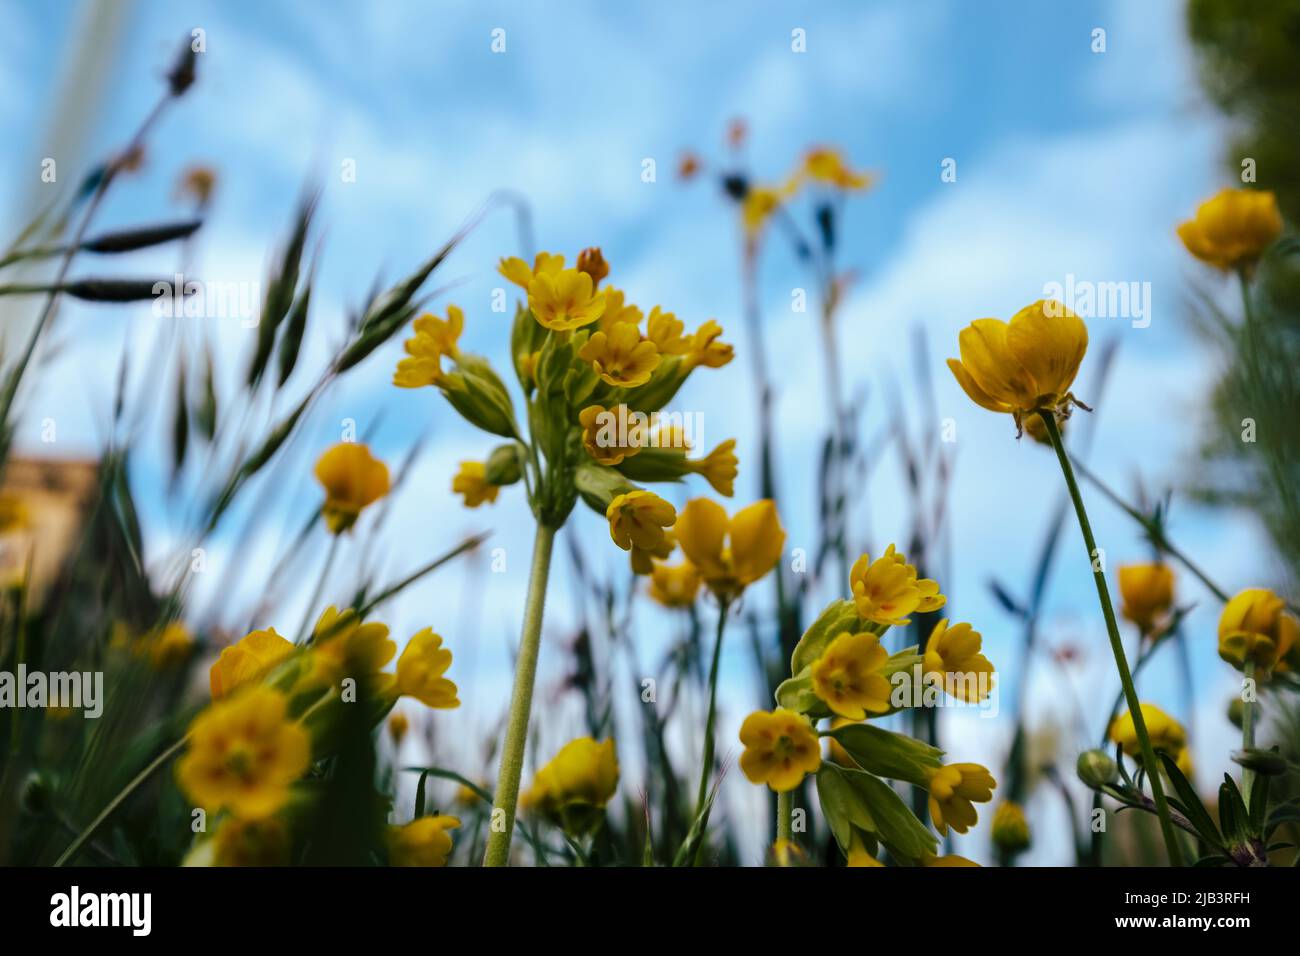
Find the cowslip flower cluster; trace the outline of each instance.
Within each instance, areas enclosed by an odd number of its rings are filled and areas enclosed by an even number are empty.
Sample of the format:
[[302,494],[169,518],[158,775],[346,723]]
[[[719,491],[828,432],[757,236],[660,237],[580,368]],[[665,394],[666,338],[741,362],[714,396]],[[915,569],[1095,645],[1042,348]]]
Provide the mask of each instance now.
[[[222,651],[209,673],[213,702],[190,724],[186,750],[176,766],[177,784],[194,805],[220,816],[220,828],[191,851],[192,861],[218,864],[258,856],[254,842],[273,848],[292,837],[292,826],[302,815],[281,812],[311,802],[311,791],[297,786],[312,765],[333,753],[339,730],[357,708],[371,727],[380,725],[400,697],[409,697],[435,709],[459,707],[457,686],[445,676],[453,659],[440,637],[427,627],[412,636],[399,656],[386,624],[362,620],[354,610],[329,608],[321,615],[308,642],[298,647],[271,628],[256,630]],[[435,824],[418,819],[390,837],[389,851],[397,865],[440,865],[451,845],[433,832],[444,833],[454,825],[439,817]],[[288,829],[288,838],[263,828],[245,828],[244,824],[269,822]],[[382,671],[396,656],[393,673]]]
[[[967,623],[938,622],[923,648],[912,646],[891,654],[881,642],[890,627],[909,623],[907,615],[935,611],[947,603],[936,582],[922,577],[892,545],[877,560],[864,555],[853,565],[849,584],[853,598],[832,602],[802,636],[792,655],[791,676],[776,689],[776,709],[751,713],[742,724],[740,767],[750,781],[783,793],[796,789],[808,774],[814,775],[821,806],[841,850],[852,865],[875,866],[877,849],[883,845],[897,861],[926,866],[939,849],[936,837],[908,808],[885,780],[900,780],[928,790],[931,822],[939,833],[965,832],[978,820],[975,804],[991,801],[995,782],[984,767],[970,763],[942,764],[943,752],[919,740],[875,726],[870,720],[919,704],[910,684],[917,678],[960,701],[976,702],[991,690],[992,665],[981,652],[982,636]],[[830,759],[822,759],[822,738],[830,742]],[[829,719],[829,729],[817,730],[818,722]]]

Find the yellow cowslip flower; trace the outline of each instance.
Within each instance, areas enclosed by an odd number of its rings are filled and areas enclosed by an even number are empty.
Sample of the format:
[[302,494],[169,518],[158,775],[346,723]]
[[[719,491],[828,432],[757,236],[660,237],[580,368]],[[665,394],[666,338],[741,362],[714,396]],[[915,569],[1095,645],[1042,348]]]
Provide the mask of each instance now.
[[592,459],[603,465],[612,466],[620,464],[625,458],[633,456],[649,444],[648,421],[645,416],[633,412],[624,404],[608,409],[600,404],[584,407],[579,414],[583,446]]
[[773,844],[770,850],[773,864],[779,867],[803,866],[807,861],[807,856],[804,850],[795,841],[785,838],[779,838]]
[[322,683],[333,684],[345,677],[363,675],[377,677],[377,689],[383,692],[393,681],[392,676],[378,673],[396,655],[396,644],[390,639],[388,626],[380,622],[366,622],[350,607],[341,612],[331,605],[322,614],[314,628],[312,640],[313,656],[313,678]]
[[1282,231],[1283,224],[1273,193],[1268,191],[1227,188],[1200,204],[1194,218],[1181,224],[1177,229],[1177,234],[1189,252],[1198,259],[1222,270],[1250,269],[1264,251]]
[[498,264],[498,272],[505,278],[527,291],[533,280],[539,274],[555,275],[564,268],[565,256],[542,252],[536,255],[531,269],[523,260],[516,257],[503,257]]
[[605,292],[597,292],[590,275],[575,269],[562,269],[554,273],[544,272],[535,274],[528,286],[528,302],[533,315],[542,326],[553,331],[570,331],[591,324],[599,319],[605,309]]
[[588,736],[568,742],[535,776],[532,785],[520,798],[521,806],[541,814],[572,835],[584,835],[593,831],[602,819],[604,807],[616,791],[619,778],[619,767],[612,738],[599,743]]
[[385,496],[390,488],[388,468],[383,462],[373,457],[366,445],[353,442],[340,442],[322,454],[315,467],[315,475],[326,491],[326,500],[322,508],[322,514],[330,532],[337,535],[351,528],[364,508]]
[[855,828],[851,834],[846,867],[880,867],[884,866],[865,846],[859,834]]
[[610,503],[606,512],[612,539],[621,548],[627,552],[635,548],[645,552],[655,552],[663,546],[665,539],[665,529],[672,528],[677,518],[677,512],[671,504],[653,493],[641,489],[617,495]]
[[1089,342],[1086,324],[1062,304],[1052,300],[1040,300],[1016,312],[1009,323],[990,318],[976,320],[959,334],[960,359],[948,359],[948,366],[965,392],[975,403],[991,411],[1012,414],[1019,426],[1024,415],[1040,410],[1050,410],[1077,404],[1070,390]]
[[522,381],[526,384],[534,384],[537,365],[540,358],[541,353],[540,349],[526,354],[521,354],[519,361],[519,373]]
[[[834,737],[828,736],[825,739],[828,745],[828,754],[827,759],[832,762],[845,767],[856,768],[858,765],[838,741]],[[837,716],[831,719],[831,730],[861,722]]]
[[465,507],[476,508],[485,502],[492,503],[496,501],[500,488],[486,481],[486,466],[484,462],[467,460],[460,462],[457,474],[453,476],[451,488],[454,494],[463,495]]
[[393,380],[394,385],[405,388],[414,388],[443,385],[444,379],[441,362],[443,356],[459,357],[458,341],[463,330],[464,318],[462,310],[453,304],[448,306],[448,318],[444,320],[431,314],[424,314],[413,323],[414,336],[405,341],[404,346],[407,356],[398,363]]
[[651,447],[680,450],[689,452],[693,446],[687,435],[684,427],[679,423],[666,422],[658,426],[653,432],[650,439]]
[[460,819],[447,815],[420,817],[403,826],[388,826],[386,838],[389,865],[397,867],[444,867],[452,850],[452,837],[448,831],[460,827]]
[[154,634],[148,644],[148,654],[151,664],[157,669],[166,669],[182,663],[188,659],[194,651],[195,643],[192,634],[181,622],[173,621],[166,625]]
[[773,501],[765,498],[742,509],[729,519],[723,506],[709,499],[697,498],[688,502],[678,518],[674,531],[682,551],[699,571],[705,583],[720,599],[729,600],[737,596],[748,586],[766,575],[779,561],[786,536]]
[[590,276],[594,287],[599,285],[601,281],[609,275],[610,269],[599,247],[588,247],[579,253],[577,261],[577,270]]
[[629,322],[620,322],[610,327],[608,331],[596,331],[578,351],[578,358],[588,363],[605,383],[618,387],[636,387],[646,383],[660,363],[661,357],[654,343],[641,337],[637,326]]
[[252,631],[235,644],[224,648],[210,669],[210,688],[213,699],[227,695],[240,686],[259,680],[278,664],[294,652],[295,646],[276,632],[274,628]]
[[850,571],[850,587],[859,616],[868,622],[888,626],[901,626],[910,623],[909,614],[931,612],[944,606],[947,597],[939,593],[939,586],[934,580],[918,578],[916,569],[890,544],[882,556],[873,561],[864,553],[855,562]]
[[411,637],[398,660],[396,668],[396,681],[399,694],[415,698],[431,708],[452,709],[460,706],[456,684],[443,676],[452,663],[452,651],[442,647],[442,638],[426,627]]
[[[1180,723],[1154,704],[1143,702],[1139,705],[1153,751],[1163,751],[1173,758],[1185,773],[1190,771],[1186,731]],[[1113,720],[1108,730],[1109,739],[1120,745],[1124,753],[1136,760],[1141,761],[1141,748],[1131,711],[1126,711]]]
[[716,492],[727,497],[732,497],[734,493],[734,482],[738,473],[738,459],[734,451],[736,443],[735,439],[728,439],[720,444],[705,458],[686,462],[687,467],[694,473],[702,475]]
[[880,645],[879,636],[869,632],[853,634],[845,632],[836,636],[812,667],[813,692],[837,715],[854,720],[863,720],[868,713],[880,714],[890,710],[891,685],[883,670],[889,659],[889,653]]
[[643,549],[634,544],[630,550],[630,562],[633,572],[637,575],[646,576],[651,574],[656,563],[664,561],[671,556],[676,547],[675,537],[671,529],[665,529],[663,539],[658,546],[650,550]]
[[1121,565],[1118,569],[1119,588],[1122,599],[1121,614],[1139,627],[1144,636],[1157,634],[1159,630],[1158,624],[1168,613],[1173,605],[1174,575],[1170,566],[1160,562]]
[[978,820],[973,803],[990,802],[996,784],[986,767],[972,763],[959,763],[926,770],[931,820],[940,834],[946,836],[950,827],[960,833],[966,833]]
[[641,309],[634,304],[625,302],[625,292],[612,286],[606,286],[604,293],[606,297],[605,308],[598,323],[598,330],[607,332],[614,324],[628,323],[638,327],[643,317]]
[[277,812],[288,800],[290,787],[309,767],[311,742],[305,729],[288,718],[285,696],[260,685],[214,703],[200,713],[189,727],[187,751],[176,766],[177,784],[194,804],[213,812],[224,808],[240,819],[263,819]]
[[942,619],[936,624],[925,646],[923,667],[926,674],[940,675],[944,689],[949,695],[967,702],[984,700],[992,690],[995,668],[981,652],[982,636],[967,623],[958,623],[949,627],[947,619]]
[[1289,669],[1286,660],[1300,638],[1300,626],[1294,616],[1287,611],[1285,601],[1271,590],[1256,588],[1241,591],[1231,599],[1222,611],[1218,628],[1219,656],[1240,670],[1251,660],[1266,674],[1281,662],[1281,670]]
[[690,338],[689,346],[684,358],[684,366],[688,372],[699,366],[719,368],[729,363],[734,356],[734,349],[730,344],[718,341],[723,332],[721,325],[715,320],[710,319],[703,323]]
[[288,830],[282,821],[274,818],[255,820],[242,820],[231,818],[224,820],[212,839],[213,849],[211,865],[223,867],[256,867],[287,866],[290,862],[290,842]]
[[995,810],[991,824],[991,835],[994,844],[1002,850],[1009,853],[1019,853],[1028,848],[1031,842],[1030,830],[1022,807],[1017,803],[1010,801],[1003,801]]
[[742,223],[746,234],[751,240],[758,235],[771,217],[780,207],[785,197],[782,190],[764,186],[750,186],[741,204],[741,213]]
[[923,857],[920,864],[922,867],[949,868],[980,867],[978,863],[956,854],[949,854],[944,856],[927,855]]
[[868,173],[856,171],[849,167],[838,150],[832,147],[814,147],[806,153],[802,164],[796,175],[796,182],[807,179],[827,184],[848,191],[858,191],[868,189],[873,184],[873,177]]
[[700,587],[701,579],[698,571],[687,559],[676,565],[654,563],[651,570],[648,591],[651,598],[664,607],[675,608],[689,607],[694,603]]
[[740,727],[739,738],[745,749],[738,761],[747,778],[754,784],[767,784],[774,792],[785,792],[796,788],[807,773],[815,773],[821,763],[820,747],[816,733],[804,717],[790,710],[779,708],[771,712],[757,711],[750,714]]
[[662,311],[658,305],[652,309],[647,321],[647,338],[653,342],[661,355],[684,355],[691,349],[691,339],[684,335],[684,323],[676,317],[674,313]]
[[403,711],[394,710],[387,719],[387,727],[391,740],[395,746],[399,746],[409,730],[409,719]]

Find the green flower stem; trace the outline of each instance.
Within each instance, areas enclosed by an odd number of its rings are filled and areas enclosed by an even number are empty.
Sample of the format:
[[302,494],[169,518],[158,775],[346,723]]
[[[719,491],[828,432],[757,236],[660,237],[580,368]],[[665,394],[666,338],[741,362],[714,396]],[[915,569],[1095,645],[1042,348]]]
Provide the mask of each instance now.
[[784,791],[777,794],[777,840],[792,840],[793,831],[792,827],[793,791]]
[[[1247,660],[1244,665],[1244,680],[1250,684],[1250,693],[1243,698],[1242,719],[1242,750],[1252,750],[1255,744],[1254,719],[1255,701],[1254,703],[1256,665],[1253,660]],[[1247,807],[1250,807],[1251,792],[1257,775],[1253,769],[1243,768],[1242,779],[1242,795]]]
[[1093,573],[1114,657],[1139,742],[1164,840],[1171,865],[1182,866],[1182,856],[1160,777],[1160,766],[1155,757],[1121,639],[1104,572],[1094,564],[1097,548],[1083,500],[1053,412],[1041,410],[1040,416],[1057,455],[1076,513]]
[[503,744],[492,816],[492,828],[488,839],[483,866],[507,866],[522,772],[541,637],[545,598],[555,531],[545,523],[538,522],[524,614],[524,620],[506,732]]
[[709,685],[709,700],[706,719],[704,749],[697,799],[696,816],[703,812],[708,794],[708,785],[712,772],[715,751],[714,730],[716,715],[716,701],[721,651],[724,635],[729,602],[723,599],[719,604],[718,622],[708,681]]
[[314,589],[304,611],[303,617],[293,643],[302,645],[310,633],[310,629],[314,620],[319,618],[321,612],[318,606],[338,551],[340,535],[333,533],[324,563]]

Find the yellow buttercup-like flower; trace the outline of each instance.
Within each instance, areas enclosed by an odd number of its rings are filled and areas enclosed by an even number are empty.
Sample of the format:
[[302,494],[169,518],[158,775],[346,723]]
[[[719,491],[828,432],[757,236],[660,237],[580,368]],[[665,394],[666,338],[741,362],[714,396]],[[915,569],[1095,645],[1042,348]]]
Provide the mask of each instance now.
[[1158,632],[1160,622],[1169,612],[1173,604],[1174,594],[1174,574],[1169,565],[1159,562],[1123,565],[1118,568],[1118,582],[1122,599],[1121,614],[1138,626],[1145,636]]
[[610,327],[608,331],[596,331],[578,351],[578,357],[591,365],[605,383],[618,387],[636,387],[646,383],[661,361],[661,357],[654,343],[641,337],[637,326],[629,322],[620,322]]
[[396,669],[397,689],[401,695],[415,698],[431,708],[448,709],[460,707],[457,685],[443,676],[453,662],[451,650],[442,647],[442,638],[427,627],[413,636],[407,644],[398,660]]
[[648,424],[645,416],[634,413],[624,404],[608,409],[600,405],[591,405],[582,409],[579,414],[579,423],[583,431],[582,438],[584,448],[596,462],[609,466],[618,465],[626,458],[634,455],[649,443]]
[[499,487],[488,482],[486,478],[486,466],[483,462],[467,460],[460,462],[458,473],[453,477],[451,486],[453,493],[463,495],[465,507],[476,508],[485,502],[494,504],[499,493]]
[[334,683],[345,677],[363,675],[378,676],[381,690],[392,682],[392,677],[378,673],[396,655],[396,644],[390,639],[388,626],[380,622],[364,622],[354,609],[348,608],[341,612],[331,605],[323,612],[314,628],[312,642],[314,668],[313,675],[319,682]]
[[536,775],[532,785],[520,798],[521,806],[546,816],[573,836],[591,832],[599,823],[603,815],[603,809],[616,791],[619,778],[619,767],[612,738],[598,743],[588,736],[568,742]]
[[565,262],[565,256],[542,252],[535,256],[534,265],[530,268],[526,262],[516,257],[501,258],[498,267],[498,272],[507,279],[527,291],[533,280],[538,274],[547,274],[553,276],[563,270]]
[[452,849],[452,837],[448,831],[460,827],[460,820],[454,816],[441,815],[420,817],[403,826],[389,826],[386,839],[389,865],[399,867],[444,867]]
[[306,772],[310,758],[310,738],[302,727],[288,718],[285,697],[266,687],[252,687],[228,699],[218,700],[198,715],[189,728],[187,753],[178,762],[176,773],[179,786],[194,803],[211,811],[226,809],[241,819],[261,819],[276,813],[288,799],[290,785]]
[[734,350],[731,345],[718,340],[723,332],[721,325],[715,320],[710,319],[705,322],[692,334],[684,360],[685,366],[688,371],[700,366],[712,368],[719,368],[729,363],[734,356]]
[[431,314],[424,314],[413,323],[414,336],[405,341],[404,346],[407,357],[399,361],[392,381],[397,387],[412,388],[443,385],[444,379],[441,362],[444,356],[459,357],[458,341],[463,330],[464,318],[462,310],[453,304],[448,306],[448,318],[444,320]]
[[1018,424],[1024,415],[1039,410],[1049,410],[1075,403],[1070,389],[1088,345],[1087,327],[1082,320],[1058,301],[1040,300],[1018,311],[1007,324],[997,319],[978,319],[959,334],[960,359],[948,359],[948,365],[961,387],[973,401],[990,411],[1013,414]]
[[[1153,751],[1166,751],[1186,774],[1190,770],[1186,731],[1181,724],[1156,705],[1144,702],[1139,705]],[[1141,761],[1141,749],[1131,711],[1126,711],[1113,720],[1108,730],[1109,739],[1120,745],[1124,753],[1136,760]]]
[[734,451],[736,443],[735,439],[729,439],[719,444],[706,458],[687,462],[687,466],[692,471],[703,476],[717,493],[730,498],[734,493],[734,483],[738,473],[738,459]]
[[854,170],[847,165],[839,151],[831,147],[816,147],[807,151],[802,165],[796,176],[796,181],[806,179],[830,185],[849,191],[859,191],[869,188],[872,184],[873,180],[870,174]]
[[992,840],[997,847],[1009,853],[1018,853],[1028,848],[1031,842],[1030,832],[1023,808],[1017,803],[1010,801],[1004,801],[995,810],[991,825]]
[[947,619],[942,619],[934,628],[925,647],[924,658],[924,673],[940,675],[944,689],[953,697],[967,702],[983,700],[992,691],[994,668],[990,661],[981,653],[982,635],[965,622],[949,626]]
[[931,612],[944,606],[947,598],[939,593],[939,586],[934,580],[918,578],[916,569],[890,544],[882,556],[872,561],[867,553],[860,556],[850,570],[850,586],[859,616],[870,623],[888,626],[900,626],[910,623],[909,614]]
[[774,502],[764,499],[742,509],[729,519],[723,506],[709,499],[699,498],[690,500],[680,514],[674,529],[679,545],[712,591],[722,599],[731,599],[772,570],[781,556],[785,537]]
[[642,490],[636,490],[616,496],[610,503],[606,512],[612,539],[622,550],[631,550],[635,547],[646,552],[655,552],[661,548],[665,540],[665,529],[672,528],[677,518],[677,512],[670,503],[650,492]]
[[534,316],[541,325],[554,331],[570,331],[590,324],[600,319],[605,307],[605,293],[596,291],[591,276],[576,269],[562,269],[556,272],[537,272],[528,286],[528,302]]
[[210,669],[210,688],[213,699],[227,695],[240,686],[259,680],[278,664],[292,654],[295,649],[292,643],[281,636],[272,628],[251,632],[235,644],[224,648]]
[[684,355],[690,350],[691,340],[684,333],[684,325],[672,312],[664,312],[657,306],[652,309],[647,321],[647,336],[655,345],[661,355]]
[[889,659],[889,653],[881,646],[878,635],[867,632],[852,634],[845,632],[835,637],[822,655],[812,666],[813,691],[838,716],[860,721],[869,713],[880,714],[889,711],[891,686],[883,671]]
[[1251,660],[1266,673],[1281,663],[1281,669],[1288,669],[1285,660],[1300,639],[1300,625],[1292,614],[1287,611],[1285,601],[1271,590],[1258,588],[1244,590],[1232,598],[1222,611],[1218,628],[1219,656],[1240,670]]
[[1198,259],[1222,270],[1249,269],[1282,231],[1283,224],[1273,193],[1268,191],[1227,188],[1199,206],[1194,218],[1181,224],[1176,232],[1189,252]]
[[796,788],[806,774],[816,772],[821,763],[820,748],[817,735],[806,719],[793,711],[780,708],[770,712],[758,711],[750,714],[742,724],[738,737],[745,748],[738,762],[747,778],[754,784],[767,784],[773,791],[784,792]]
[[663,606],[671,608],[682,608],[691,606],[695,600],[701,584],[701,579],[698,571],[687,559],[676,565],[654,563],[651,571],[648,592],[652,599]]
[[930,816],[939,833],[946,836],[950,827],[960,833],[966,833],[977,821],[977,814],[973,804],[991,801],[996,783],[985,767],[973,763],[960,763],[927,770]]
[[315,467],[315,475],[326,491],[326,500],[322,508],[322,515],[331,533],[339,534],[351,528],[364,508],[386,495],[390,487],[388,469],[383,462],[373,457],[365,445],[352,442],[342,442],[327,450],[320,458]]
[[638,327],[643,317],[642,310],[635,305],[626,302],[624,292],[612,286],[607,286],[604,291],[606,298],[605,308],[598,323],[599,330],[608,332],[613,325],[621,323],[628,323]]

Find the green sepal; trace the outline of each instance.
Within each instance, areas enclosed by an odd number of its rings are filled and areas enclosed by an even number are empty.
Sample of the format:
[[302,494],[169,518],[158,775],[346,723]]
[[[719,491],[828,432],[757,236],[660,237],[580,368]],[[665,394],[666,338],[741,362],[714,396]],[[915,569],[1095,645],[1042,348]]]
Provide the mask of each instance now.
[[865,723],[855,723],[825,732],[821,736],[829,736],[837,741],[861,769],[881,777],[899,780],[922,786],[927,782],[926,770],[940,767],[943,751],[914,738]]

